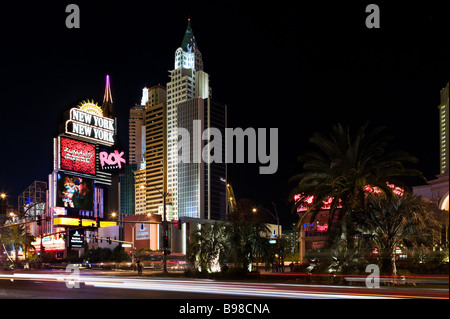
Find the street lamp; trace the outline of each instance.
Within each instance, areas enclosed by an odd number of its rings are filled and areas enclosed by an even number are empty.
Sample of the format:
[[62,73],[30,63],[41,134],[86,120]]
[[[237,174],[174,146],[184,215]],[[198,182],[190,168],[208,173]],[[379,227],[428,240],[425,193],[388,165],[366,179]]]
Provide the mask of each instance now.
[[[163,227],[163,251],[164,249],[163,258],[163,272],[167,274],[167,256],[168,242],[165,240],[168,239],[168,224],[166,216],[166,200],[169,193],[164,191],[165,192],[161,192],[161,190],[155,186],[151,185],[154,188],[163,196],[163,223],[162,221]],[[149,182],[145,183],[148,187],[149,183]]]
[[[276,206],[274,202],[272,202],[273,207],[274,205],[275,212],[275,216],[269,209],[265,209],[277,222],[277,229],[278,227],[277,236],[277,244],[278,254],[279,264],[281,264],[282,260],[282,256],[280,251],[280,247],[281,243],[280,244],[281,239],[280,232],[280,224],[279,217]],[[255,207],[252,211],[256,211]]]

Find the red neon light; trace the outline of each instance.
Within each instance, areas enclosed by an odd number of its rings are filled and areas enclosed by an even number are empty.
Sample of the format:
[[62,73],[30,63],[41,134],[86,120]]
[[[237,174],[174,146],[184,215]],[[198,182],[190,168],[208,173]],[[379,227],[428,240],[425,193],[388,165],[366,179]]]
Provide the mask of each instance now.
[[[313,195],[303,197],[303,194],[295,194],[293,198],[295,203],[301,202],[297,208],[297,212],[306,211],[309,207],[314,202],[315,196]],[[399,196],[403,196],[405,190],[401,188],[387,182],[386,185],[392,189],[393,193]],[[382,193],[382,190],[376,186],[366,185],[363,190],[370,193],[378,194]],[[319,209],[325,210],[331,208],[331,204],[335,198],[330,197],[323,201],[323,206]],[[337,208],[341,208],[340,203]],[[342,201],[339,199],[339,203]]]
[[[298,207],[296,212],[305,211],[309,208],[309,206],[313,204],[315,197],[314,195],[312,195],[305,197],[302,201],[302,202]],[[333,197],[329,197],[329,198],[321,202],[324,204],[319,208],[323,210],[330,209],[332,203],[334,199]],[[294,200],[295,202],[299,202],[303,196],[302,194],[297,194],[295,195],[294,196]],[[342,206],[338,204],[337,208],[341,208]],[[339,203],[342,202],[339,198]]]

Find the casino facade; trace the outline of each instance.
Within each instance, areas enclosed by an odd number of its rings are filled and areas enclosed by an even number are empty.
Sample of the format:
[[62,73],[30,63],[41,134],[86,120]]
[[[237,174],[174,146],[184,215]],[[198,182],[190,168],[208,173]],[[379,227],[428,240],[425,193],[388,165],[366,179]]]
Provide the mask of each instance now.
[[118,198],[118,174],[125,166],[126,162],[124,152],[118,148],[117,137],[117,120],[115,116],[109,80],[107,75],[105,93],[102,106],[91,100],[83,101],[65,112],[60,127],[60,134],[53,139],[53,171],[49,174],[48,183],[47,209],[45,216],[41,217],[44,222],[39,238],[40,242],[33,243],[39,252],[42,246],[47,253],[53,252],[56,258],[66,257],[69,253],[73,256],[83,256],[83,249],[90,248],[105,247],[113,249],[118,245],[119,229],[116,222],[108,220],[112,212],[117,211],[119,207]]

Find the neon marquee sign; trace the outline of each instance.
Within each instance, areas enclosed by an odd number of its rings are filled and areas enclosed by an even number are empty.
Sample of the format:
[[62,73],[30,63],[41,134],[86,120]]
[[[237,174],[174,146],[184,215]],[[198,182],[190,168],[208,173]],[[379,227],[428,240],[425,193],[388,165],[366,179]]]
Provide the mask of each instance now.
[[90,139],[98,143],[110,146],[115,143],[115,127],[116,125],[115,120],[105,117],[97,115],[92,112],[83,111],[78,108],[70,108],[70,119],[65,122],[65,133]]

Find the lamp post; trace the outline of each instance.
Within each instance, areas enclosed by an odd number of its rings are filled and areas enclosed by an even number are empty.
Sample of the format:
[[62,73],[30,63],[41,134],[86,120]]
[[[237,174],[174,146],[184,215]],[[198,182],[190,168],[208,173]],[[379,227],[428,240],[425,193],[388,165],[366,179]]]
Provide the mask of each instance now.
[[[162,221],[163,227],[163,251],[164,249],[163,258],[163,272],[167,274],[167,265],[168,235],[168,224],[166,214],[166,201],[168,193],[164,191],[163,193],[162,191],[155,186],[151,185],[154,188],[163,196],[163,223]],[[148,183],[145,184],[148,185]]]

